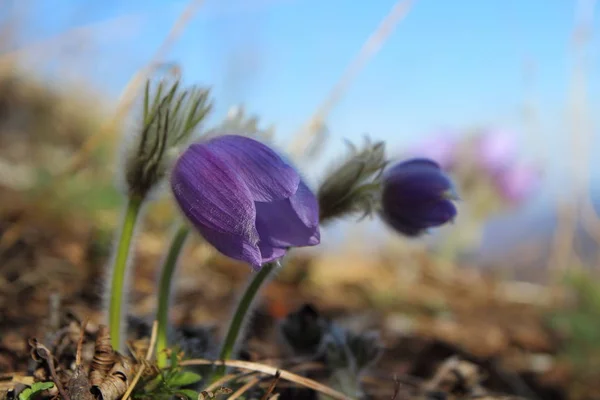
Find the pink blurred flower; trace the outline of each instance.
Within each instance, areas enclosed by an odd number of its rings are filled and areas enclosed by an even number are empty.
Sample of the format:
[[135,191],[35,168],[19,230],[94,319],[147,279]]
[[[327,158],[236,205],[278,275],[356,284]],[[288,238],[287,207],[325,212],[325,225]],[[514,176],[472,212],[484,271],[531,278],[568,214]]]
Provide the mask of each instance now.
[[456,159],[456,153],[457,141],[452,133],[444,132],[427,139],[414,148],[410,152],[411,156],[416,157],[428,158],[438,163],[442,169],[446,170],[452,167]]
[[510,203],[519,203],[525,200],[539,187],[541,179],[541,175],[539,170],[533,166],[524,164],[516,164],[500,171],[495,178],[496,183],[502,197]]
[[478,163],[487,171],[494,174],[499,172],[515,159],[517,154],[517,143],[515,135],[510,132],[502,130],[491,130],[476,139],[476,155]]

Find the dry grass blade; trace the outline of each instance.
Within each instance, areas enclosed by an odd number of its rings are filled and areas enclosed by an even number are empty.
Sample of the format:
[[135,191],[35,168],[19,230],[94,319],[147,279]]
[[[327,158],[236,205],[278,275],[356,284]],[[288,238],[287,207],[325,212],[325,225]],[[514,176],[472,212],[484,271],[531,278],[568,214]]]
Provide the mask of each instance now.
[[374,32],[367,40],[362,47],[359,52],[349,65],[340,79],[332,89],[329,95],[314,115],[308,122],[308,126],[298,133],[290,148],[290,152],[298,157],[302,155],[321,127],[326,117],[330,112],[333,107],[340,99],[351,83],[366,64],[377,52],[392,32],[395,27],[408,12],[412,4],[413,0],[400,0],[394,6]]
[[133,14],[124,15],[72,28],[50,37],[45,38],[36,42],[27,44],[15,50],[4,53],[0,55],[0,68],[5,68],[12,67],[16,61],[26,53],[35,53],[37,62],[41,63],[44,55],[48,56],[56,47],[65,46],[69,43],[79,39],[79,38],[97,30],[111,28],[114,30],[114,25],[127,24],[131,24],[132,20],[139,17],[141,13],[131,13]]
[[83,344],[85,335],[85,331],[89,321],[89,318],[86,318],[81,326],[81,330],[80,335],[77,346],[76,355],[76,365],[81,365],[81,357]]
[[227,398],[230,400],[234,400],[238,398],[248,391],[250,389],[259,383],[261,379],[257,377],[250,380],[236,391],[230,396]]
[[206,392],[212,392],[226,383],[230,381],[238,379],[244,376],[246,374],[230,374],[224,376],[211,384],[207,387],[205,389]]
[[296,383],[324,394],[334,399],[345,400],[351,399],[351,398],[339,392],[311,379],[306,378],[278,368],[262,364],[251,362],[234,360],[222,361],[213,361],[201,359],[193,359],[181,362],[181,366],[204,365],[214,365],[218,366],[223,365],[230,367],[245,369],[263,373],[269,375],[276,376],[279,371],[281,379]]
[[558,196],[557,209],[557,223],[551,257],[549,263],[549,269],[561,278],[566,269],[577,266],[574,244],[579,219],[583,222],[583,226],[597,242],[600,238],[596,235],[600,230],[600,220],[593,207],[589,205],[590,199],[590,180],[589,172],[591,140],[592,131],[587,108],[588,98],[586,91],[588,76],[585,51],[589,44],[593,25],[595,0],[578,0],[576,10],[578,15],[572,35],[574,43],[573,69],[571,73],[569,85],[570,95],[570,118],[572,123],[570,139],[571,161],[570,169],[571,175],[569,181],[571,187],[563,192],[576,199],[576,204],[571,204],[562,196]]
[[269,387],[262,398],[262,400],[268,400],[270,396],[271,395],[280,379],[280,372],[278,371],[271,383]]
[[[142,363],[137,373],[123,396],[122,400],[127,400],[133,391],[139,380],[140,380],[143,373],[145,371],[146,365],[145,363]],[[152,330],[149,347],[147,351],[146,357],[146,361],[150,361],[152,358],[154,350],[156,346],[157,334],[158,324],[155,320],[152,327]]]

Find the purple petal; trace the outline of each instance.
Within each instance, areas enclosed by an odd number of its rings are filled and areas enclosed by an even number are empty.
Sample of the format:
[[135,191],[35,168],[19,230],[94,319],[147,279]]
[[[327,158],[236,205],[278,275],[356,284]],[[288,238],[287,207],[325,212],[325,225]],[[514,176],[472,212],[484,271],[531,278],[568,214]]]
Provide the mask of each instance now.
[[[286,248],[274,247],[267,244],[263,242],[258,244],[260,249],[262,259],[262,263],[270,262],[278,259],[282,257],[286,254],[287,250]],[[255,269],[257,269],[255,265]]]
[[278,247],[305,246],[317,245],[320,241],[320,233],[318,223],[318,205],[315,197],[305,184],[301,182],[298,192],[290,199],[282,200],[270,203],[256,202],[255,206],[257,211],[256,224],[257,229],[262,243]]
[[388,178],[396,178],[401,177],[412,176],[414,171],[432,171],[438,173],[441,168],[439,164],[435,161],[431,159],[427,158],[414,158],[399,163],[394,166],[386,171],[385,176]]
[[457,211],[455,206],[451,201],[443,200],[435,204],[427,206],[423,205],[419,207],[408,209],[387,209],[383,214],[384,220],[394,229],[409,236],[418,236],[429,228],[440,226],[451,221],[456,217]]
[[413,159],[399,164],[387,171],[385,177],[383,199],[384,203],[390,203],[389,206],[401,203],[426,203],[429,201],[438,199],[445,193],[452,190],[452,184],[449,178],[443,173],[435,162],[425,159]]
[[294,195],[290,199],[291,205],[294,210],[302,222],[308,227],[317,227],[319,224],[319,206],[316,197],[307,185],[301,180],[299,184],[298,189]]
[[251,138],[235,135],[227,135],[213,138],[205,144],[212,152],[221,158],[228,161],[248,188],[254,201],[267,202],[288,198],[296,192],[300,181],[300,177],[294,168],[286,163],[282,158],[267,146]]
[[[233,167],[219,156],[213,153],[211,148],[205,144],[192,144],[179,159],[174,168],[171,180],[172,191],[182,211],[194,226],[203,233],[213,232],[239,238],[239,241],[255,247],[258,241],[258,233],[255,227],[255,220],[256,210],[250,191],[243,180],[243,177],[237,174]],[[211,239],[207,238],[212,245]]]
[[429,228],[442,225],[452,220],[456,215],[457,211],[449,196],[453,193],[453,186],[451,181],[442,171],[437,163],[427,159],[413,159],[398,164],[386,172],[383,182],[383,188],[381,201],[383,218],[390,225],[398,231],[409,236],[417,236]]
[[240,236],[231,235],[211,230],[203,226],[197,226],[198,230],[205,240],[220,252],[229,257],[249,264],[256,268],[260,267],[265,261],[262,255],[262,251],[259,245],[250,243],[246,241]]

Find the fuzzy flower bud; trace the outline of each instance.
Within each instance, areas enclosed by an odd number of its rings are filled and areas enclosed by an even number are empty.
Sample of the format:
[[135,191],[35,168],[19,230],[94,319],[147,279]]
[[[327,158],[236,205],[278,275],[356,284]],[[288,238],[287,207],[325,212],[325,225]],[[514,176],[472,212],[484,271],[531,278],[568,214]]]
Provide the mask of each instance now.
[[178,81],[170,85],[163,81],[159,82],[155,90],[151,94],[150,81],[147,81],[143,99],[143,117],[140,131],[132,145],[127,150],[125,162],[125,179],[130,196],[144,198],[163,180],[170,166],[170,155],[177,146],[185,142],[209,112],[211,105],[208,101],[209,90],[195,87],[181,89]]
[[319,209],[315,196],[300,177],[297,171],[266,145],[247,137],[235,135],[226,135],[192,144],[181,156],[176,163],[171,178],[171,188],[183,213],[204,238],[224,255],[248,263],[258,270],[264,263],[276,260],[284,256],[289,247],[315,246],[320,242],[319,219]]
[[444,174],[438,164],[428,159],[412,159],[397,164],[388,170],[383,177],[381,199],[381,215],[384,221],[398,232],[407,236],[419,236],[430,228],[442,225],[453,220],[457,213],[455,206],[452,201],[456,199],[452,183],[448,177]]
[[371,144],[368,140],[365,146],[360,152],[355,147],[351,146],[352,154],[340,166],[332,171],[325,179],[319,188],[317,195],[320,207],[321,221],[337,218],[346,214],[358,212],[368,215],[374,210],[377,202],[377,195],[379,188],[379,183],[375,180],[382,172],[386,164],[385,145],[382,141]]

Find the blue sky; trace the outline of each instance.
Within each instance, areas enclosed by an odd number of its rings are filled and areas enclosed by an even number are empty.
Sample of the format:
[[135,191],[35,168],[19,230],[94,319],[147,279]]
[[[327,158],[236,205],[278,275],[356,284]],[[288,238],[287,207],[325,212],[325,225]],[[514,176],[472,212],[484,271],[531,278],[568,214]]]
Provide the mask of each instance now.
[[[485,124],[505,127],[520,132],[526,154],[536,158],[549,153],[552,180],[557,182],[565,178],[563,171],[568,164],[561,155],[569,142],[566,106],[573,52],[571,39],[576,18],[576,1],[556,0],[416,0],[406,18],[402,21],[381,50],[360,74],[328,120],[332,136],[325,156],[331,157],[344,148],[338,144],[344,138],[359,142],[364,134],[387,140],[392,151],[398,151],[441,128],[462,128]],[[391,0],[352,2],[337,0],[207,0],[166,59],[180,63],[186,81],[211,85],[216,102],[214,119],[222,117],[230,105],[242,102],[266,122],[277,124],[280,144],[284,145],[320,104],[364,42],[395,3]],[[84,75],[110,96],[116,97],[135,71],[149,60],[187,3],[182,1],[140,0],[98,2],[78,0],[31,0],[31,15],[25,19],[23,42],[34,42],[72,27],[95,23],[80,43],[72,45],[81,51],[79,62],[68,66],[69,73]],[[529,96],[535,97],[540,113],[538,133],[529,137],[521,116],[523,102]],[[600,70],[596,63],[589,76],[590,109],[600,110]],[[597,60],[600,41],[596,34],[588,52],[592,63]],[[525,65],[536,65],[533,80],[525,81]],[[65,65],[56,64],[53,71],[59,75],[65,75]],[[30,55],[33,65],[41,62],[37,51]],[[595,31],[600,23],[598,6],[595,13]]]

